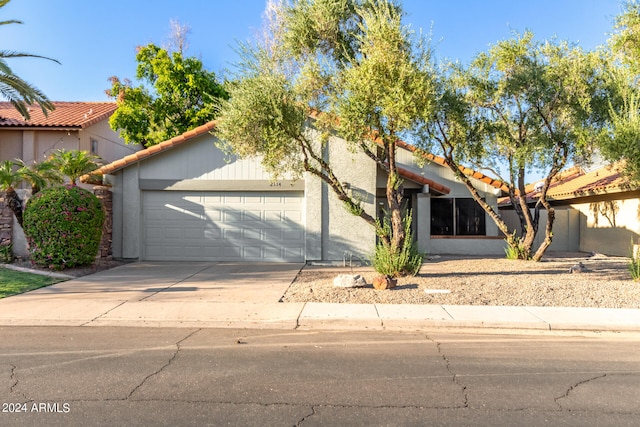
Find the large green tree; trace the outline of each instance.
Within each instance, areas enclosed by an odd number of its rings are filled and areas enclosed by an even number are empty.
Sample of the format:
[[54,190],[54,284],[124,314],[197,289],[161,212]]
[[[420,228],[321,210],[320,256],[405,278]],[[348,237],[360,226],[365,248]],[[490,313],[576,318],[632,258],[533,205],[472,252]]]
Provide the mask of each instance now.
[[[488,52],[479,54],[467,68],[458,64],[443,67],[437,86],[438,104],[435,114],[425,117],[421,148],[443,155],[447,165],[459,179],[507,237],[507,242],[513,254],[519,258],[539,261],[551,242],[554,217],[554,210],[547,200],[547,192],[552,181],[571,159],[578,162],[588,159],[592,149],[605,133],[605,122],[599,113],[605,100],[600,90],[602,82],[598,72],[599,57],[563,42],[551,41],[537,42],[530,31],[491,46]],[[520,221],[520,230],[511,230],[497,212],[481,197],[468,176],[463,173],[464,165],[471,165],[476,169],[490,171],[502,181]],[[534,208],[530,209],[525,187],[527,177],[535,171],[543,175]],[[540,222],[540,211],[546,209],[548,216],[543,243],[537,248],[533,248]]]
[[607,61],[603,61],[603,70],[608,79],[606,87],[609,98],[609,109],[611,124],[611,137],[601,145],[601,151],[607,159],[614,162],[622,161],[624,165],[623,169],[633,181],[640,183],[640,27],[640,5],[635,1],[629,1],[625,6],[623,13],[615,18],[614,30],[609,40]]
[[112,129],[117,130],[126,142],[140,144],[146,147],[157,144],[210,121],[216,117],[217,107],[219,100],[229,98],[222,85],[218,82],[214,73],[205,69],[202,62],[195,57],[184,57],[182,50],[170,51],[153,44],[138,48],[136,57],[137,65],[136,77],[141,83],[136,87],[130,80],[122,80],[115,76],[110,78],[112,85],[105,93],[116,100],[118,108],[111,117],[109,122]]
[[[429,114],[433,107],[433,80],[428,47],[402,21],[402,10],[395,2],[380,0],[345,1],[325,0],[293,0],[280,4],[271,20],[270,34],[261,43],[243,47],[244,59],[235,82],[230,87],[230,101],[223,103],[217,133],[228,149],[240,156],[262,156],[264,167],[275,176],[285,173],[309,173],[322,179],[352,213],[359,216],[377,230],[380,239],[392,253],[401,251],[406,234],[403,222],[403,186],[396,164],[396,143],[400,137],[415,129],[421,117]],[[353,197],[323,153],[329,135],[335,133],[343,137],[352,150],[363,153],[389,174],[386,189],[389,227],[382,227]],[[312,126],[324,136],[319,138],[313,136]]]
[[[26,57],[47,59],[56,62],[56,60],[42,56],[8,50],[0,50],[0,96],[10,102],[26,120],[30,119],[29,106],[35,103],[40,107],[45,115],[56,107],[54,106],[44,93],[34,86],[13,73],[7,62],[7,59],[22,58]],[[5,20],[0,22],[0,25],[17,24],[23,24],[18,20]],[[0,0],[0,8],[4,7],[11,0]]]

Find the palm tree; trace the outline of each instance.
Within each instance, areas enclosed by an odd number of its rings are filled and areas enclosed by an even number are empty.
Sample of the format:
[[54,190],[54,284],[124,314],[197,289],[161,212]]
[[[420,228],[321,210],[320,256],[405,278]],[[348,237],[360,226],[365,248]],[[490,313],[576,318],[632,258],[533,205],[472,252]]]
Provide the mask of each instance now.
[[[40,58],[50,60],[59,63],[57,60],[43,56],[7,50],[0,50],[0,96],[9,101],[20,113],[26,120],[30,119],[28,106],[37,103],[40,107],[45,115],[55,108],[43,92],[13,73],[11,69],[7,64],[6,59],[23,57]],[[22,24],[22,22],[17,20],[0,21],[0,25],[15,24]],[[0,8],[4,7],[11,0],[0,0]]]
[[50,160],[46,160],[41,162],[28,165],[21,159],[16,159],[14,164],[18,165],[23,175],[23,179],[31,184],[32,195],[36,194],[43,188],[53,184],[60,184],[64,182],[64,179],[56,164]]
[[58,169],[62,174],[70,179],[71,184],[75,186],[78,178],[93,171],[99,167],[97,162],[99,158],[85,151],[77,150],[68,150],[61,149],[55,151],[50,160]]
[[7,160],[0,163],[0,190],[5,192],[5,199],[8,206],[13,212],[19,224],[22,226],[22,219],[23,205],[22,201],[15,190],[16,187],[26,179],[23,173],[13,161]]

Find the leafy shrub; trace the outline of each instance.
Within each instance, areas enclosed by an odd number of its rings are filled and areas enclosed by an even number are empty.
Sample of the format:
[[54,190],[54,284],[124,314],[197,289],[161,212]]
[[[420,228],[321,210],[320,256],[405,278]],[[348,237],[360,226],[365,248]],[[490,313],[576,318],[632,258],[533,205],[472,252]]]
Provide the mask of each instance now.
[[100,200],[90,192],[75,186],[71,185],[45,189],[30,199],[26,207],[24,215],[24,231],[29,243],[31,258],[37,265],[52,269],[63,269],[93,263],[97,254],[105,215]]
[[[371,262],[376,272],[382,275],[391,277],[412,276],[418,273],[422,265],[424,256],[418,250],[411,231],[411,212],[403,217],[405,237],[402,247],[395,251],[384,240],[380,239],[376,246],[376,249],[372,257]],[[387,218],[383,224],[379,224],[379,234],[385,235],[387,231],[390,235],[390,226]]]
[[8,245],[4,245],[0,246],[0,263],[11,263],[13,260],[13,246],[14,245],[10,244]]

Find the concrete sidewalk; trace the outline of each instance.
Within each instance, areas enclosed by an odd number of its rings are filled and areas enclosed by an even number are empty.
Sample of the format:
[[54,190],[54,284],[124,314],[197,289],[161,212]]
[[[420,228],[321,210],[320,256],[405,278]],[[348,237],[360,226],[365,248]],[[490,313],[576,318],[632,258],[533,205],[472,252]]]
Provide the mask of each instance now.
[[303,266],[299,264],[183,263],[150,263],[138,262],[0,300],[0,325],[57,326],[139,326],[162,327],[223,327],[242,328],[376,330],[416,330],[432,328],[479,328],[588,331],[640,331],[640,309],[572,308],[382,304],[282,303],[277,302]]

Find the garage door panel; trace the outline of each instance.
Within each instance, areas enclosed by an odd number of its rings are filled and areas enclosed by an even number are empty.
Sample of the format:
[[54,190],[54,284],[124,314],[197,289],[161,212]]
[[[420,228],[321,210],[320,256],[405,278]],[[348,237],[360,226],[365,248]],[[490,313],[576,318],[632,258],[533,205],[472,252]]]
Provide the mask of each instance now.
[[192,260],[237,261],[247,260],[260,261],[304,261],[304,257],[303,193],[250,193],[155,191],[144,191],[143,196],[143,226],[144,258],[151,260]]
[[205,242],[207,242],[213,240],[222,238],[222,230],[219,228],[215,226],[211,226],[207,225],[204,231],[204,236]]

